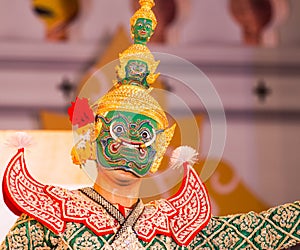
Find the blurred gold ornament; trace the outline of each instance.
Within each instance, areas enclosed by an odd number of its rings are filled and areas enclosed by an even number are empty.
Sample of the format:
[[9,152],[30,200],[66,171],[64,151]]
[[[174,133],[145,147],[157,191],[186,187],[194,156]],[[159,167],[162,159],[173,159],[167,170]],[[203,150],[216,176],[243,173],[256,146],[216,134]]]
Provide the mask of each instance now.
[[68,37],[67,30],[69,25],[75,18],[79,12],[79,0],[33,0],[32,3],[34,12],[44,23],[46,27],[46,36],[48,40],[56,41],[59,40],[66,40]]

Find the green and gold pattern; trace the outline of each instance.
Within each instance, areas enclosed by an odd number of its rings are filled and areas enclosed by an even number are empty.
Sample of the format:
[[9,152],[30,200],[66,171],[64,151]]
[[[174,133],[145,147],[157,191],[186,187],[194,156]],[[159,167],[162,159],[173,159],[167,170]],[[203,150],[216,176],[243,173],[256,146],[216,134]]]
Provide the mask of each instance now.
[[0,248],[2,250],[10,249],[11,250],[29,250],[33,249],[40,250],[45,250],[58,249],[62,250],[64,249],[68,249],[68,246],[63,241],[60,237],[54,234],[48,229],[44,226],[35,220],[29,217],[26,214],[22,214],[7,235]]
[[[172,238],[161,235],[157,235],[151,242],[144,242],[139,240],[144,249],[162,249],[166,250],[173,249],[221,249],[225,250],[234,249],[286,249],[300,243],[300,202],[287,204],[273,208],[259,214],[252,212],[246,214],[242,214],[218,217],[213,217],[208,224],[193,240],[189,246],[179,246]],[[99,237],[82,224],[70,222],[67,225],[66,229],[62,235],[55,235],[48,229],[35,220],[26,215],[22,215],[8,234],[0,248],[1,250],[8,249],[12,250],[37,249],[44,250],[49,249],[73,249],[80,250],[112,249],[109,244],[113,239],[114,234],[109,234],[105,236]]]
[[197,235],[191,244],[192,249],[273,249],[285,249],[300,243],[300,207],[299,201],[291,204],[286,204],[278,207],[272,208],[267,211],[258,214],[253,212],[245,214],[239,214],[230,216],[218,217],[213,217],[205,229],[201,231],[201,233]]

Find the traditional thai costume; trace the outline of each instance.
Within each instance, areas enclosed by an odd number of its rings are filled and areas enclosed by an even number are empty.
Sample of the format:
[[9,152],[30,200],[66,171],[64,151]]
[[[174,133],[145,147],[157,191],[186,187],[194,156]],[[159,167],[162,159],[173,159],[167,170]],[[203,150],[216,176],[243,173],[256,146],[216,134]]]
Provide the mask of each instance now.
[[[208,194],[204,185],[193,168],[193,162],[186,158],[178,163],[184,170],[181,188],[171,198],[155,200],[145,204],[140,198],[133,207],[125,207],[118,204],[112,204],[91,187],[71,191],[55,186],[41,184],[32,177],[26,168],[24,157],[24,148],[20,148],[8,165],[4,175],[3,186],[4,199],[8,207],[16,214],[20,216],[5,238],[0,249],[158,249],[283,249],[300,243],[300,202],[279,206],[258,214],[253,212],[219,217],[211,216],[211,206]],[[87,160],[94,160],[102,154],[102,160],[112,159],[109,154],[115,153],[122,147],[127,147],[126,152],[145,155],[151,159],[150,170],[154,174],[160,165],[174,132],[175,126],[169,127],[167,116],[158,103],[150,94],[151,90],[150,85],[158,76],[154,73],[158,64],[145,44],[149,37],[136,37],[133,31],[135,43],[120,55],[120,65],[117,69],[117,80],[114,88],[101,98],[93,105],[93,111],[84,112],[85,117],[92,117],[84,124],[81,118],[76,117],[76,109],[81,110],[74,101],[71,113],[73,125],[77,125],[78,133],[85,133],[72,149],[73,161],[83,166]],[[122,137],[118,127],[111,128],[115,123],[107,119],[109,112],[117,111],[130,112],[149,117],[157,123],[157,132],[153,138],[147,138],[147,134],[143,134],[141,142]],[[151,9],[154,3],[152,0],[140,0],[141,9],[137,11],[131,20],[132,27],[140,20],[146,25],[151,24],[154,30],[156,23],[156,19]],[[136,124],[130,124],[133,133],[142,122],[138,119]],[[112,164],[115,169],[122,162],[117,158]],[[92,112],[96,113],[96,123]],[[132,162],[127,166],[136,166]],[[142,177],[144,172],[138,172]],[[149,167],[146,161],[145,168]],[[186,150],[183,146],[182,151]]]

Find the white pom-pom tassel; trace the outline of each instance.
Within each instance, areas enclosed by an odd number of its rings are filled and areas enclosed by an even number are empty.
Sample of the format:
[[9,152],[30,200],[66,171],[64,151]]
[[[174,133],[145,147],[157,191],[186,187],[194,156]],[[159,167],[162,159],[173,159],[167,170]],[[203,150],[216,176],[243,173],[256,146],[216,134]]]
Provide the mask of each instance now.
[[178,147],[173,151],[171,156],[170,159],[169,167],[174,168],[174,169],[179,167],[183,165],[184,163],[188,163],[189,165],[193,165],[197,160],[198,154],[196,150],[191,147],[187,146],[181,146],[179,147]]
[[5,143],[8,147],[20,149],[21,148],[27,148],[31,146],[32,144],[32,137],[26,133],[24,132],[17,132],[9,138]]

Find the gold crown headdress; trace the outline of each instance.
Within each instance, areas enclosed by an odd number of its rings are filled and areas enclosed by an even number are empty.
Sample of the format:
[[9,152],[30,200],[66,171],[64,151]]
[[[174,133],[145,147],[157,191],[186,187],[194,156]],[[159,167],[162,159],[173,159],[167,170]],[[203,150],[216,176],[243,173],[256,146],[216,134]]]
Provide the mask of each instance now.
[[[155,145],[157,153],[150,171],[155,172],[159,167],[162,159],[173,136],[175,128],[175,123],[173,126],[169,127],[167,116],[162,108],[159,104],[150,94],[152,88],[149,88],[149,84],[153,83],[159,74],[154,74],[159,62],[154,60],[154,57],[148,48],[143,44],[133,44],[119,56],[120,64],[117,68],[118,84],[115,84],[115,87],[102,97],[96,102],[96,115],[106,116],[109,111],[124,111],[146,115],[156,121],[158,124],[159,129],[163,131],[157,135]],[[136,20],[140,18],[150,19],[155,28],[157,23],[155,16],[151,9],[154,5],[154,0],[140,0],[141,7],[134,15],[131,19],[131,25],[134,25]],[[134,64],[138,61],[147,65],[147,73],[144,78],[146,79],[138,80],[131,75],[126,75],[126,66],[133,61]],[[95,122],[93,139],[97,138],[103,125],[100,119]],[[95,158],[95,153],[91,151],[90,155]],[[146,81],[146,86],[141,82],[138,81]],[[82,158],[77,160],[81,162]],[[73,156],[76,155],[73,151]]]

